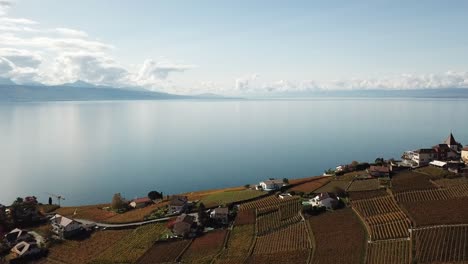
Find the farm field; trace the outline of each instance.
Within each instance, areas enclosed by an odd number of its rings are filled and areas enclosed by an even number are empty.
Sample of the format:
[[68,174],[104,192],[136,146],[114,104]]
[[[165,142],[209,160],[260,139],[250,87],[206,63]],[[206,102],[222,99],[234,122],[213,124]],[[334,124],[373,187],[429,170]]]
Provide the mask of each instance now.
[[[308,193],[316,191],[319,188],[331,181],[331,177],[317,177],[317,179],[311,180],[307,182],[300,184],[289,189],[291,191]],[[290,182],[292,185],[291,181]]]
[[427,166],[425,167],[419,168],[415,170],[417,172],[428,175],[432,181],[433,180],[434,180],[452,176],[455,175],[443,169],[432,166]]
[[157,242],[149,249],[144,254],[138,261],[139,264],[146,264],[169,263],[174,263],[181,254],[187,247],[191,242],[191,240],[187,240],[179,239],[180,240],[169,241],[165,241]]
[[347,192],[362,191],[370,191],[377,190],[380,188],[380,184],[379,179],[368,179],[364,180],[354,180],[348,188]]
[[468,197],[464,197],[462,198],[456,198],[444,200],[425,201],[409,202],[401,202],[402,207],[412,220],[416,226],[423,226],[445,224],[460,224],[467,223],[468,215]]
[[455,186],[468,184],[468,179],[465,177],[456,177],[458,178],[453,178],[449,179],[447,178],[439,179],[434,181],[435,183],[436,184],[442,187],[451,187]]
[[117,215],[117,213],[111,211],[103,210],[102,207],[108,207],[110,204],[100,204],[98,205],[89,205],[73,207],[62,207],[56,210],[55,213],[68,217],[73,218],[77,218],[100,222],[104,220],[112,217]]
[[463,226],[452,226],[432,228],[416,230],[415,235],[416,258],[419,263],[468,263],[468,225]]
[[432,184],[428,175],[412,171],[406,171],[397,174],[393,176],[392,181],[392,189],[394,193],[409,191],[415,190],[434,189],[438,188],[433,184]]
[[265,192],[255,190],[246,189],[242,190],[228,191],[213,193],[201,198],[200,202],[204,203],[205,207],[213,207],[222,205],[226,205],[232,203],[250,199],[264,195],[265,195]]
[[375,263],[384,264],[410,264],[412,260],[411,259],[411,240],[393,240],[391,241],[383,241],[371,243],[368,244],[367,256],[366,263],[371,264],[377,264]]
[[419,190],[415,191],[404,192],[395,194],[396,201],[403,202],[421,201],[440,200],[445,200],[455,198],[464,197],[468,197],[468,184],[460,184],[462,185],[451,186],[446,188],[440,189]]
[[332,212],[328,212],[315,216],[309,218],[308,220],[312,228],[316,245],[312,263],[314,264],[329,263],[359,263],[364,256],[366,239],[365,229],[356,215],[350,208],[346,208]]
[[103,251],[110,247],[131,232],[130,230],[110,230],[108,231],[98,231],[92,234],[90,238],[83,240],[67,240],[61,243],[53,245],[49,250],[48,259],[51,261],[56,261],[73,264],[78,264],[90,262]]
[[211,261],[222,248],[224,240],[227,234],[227,230],[218,230],[206,234],[200,237],[198,237],[192,242],[187,250],[183,255],[181,261],[182,263],[205,264],[209,264]]
[[384,196],[370,199],[360,200],[352,202],[352,205],[359,214],[364,220],[370,231],[369,238],[371,240],[378,240],[402,238],[409,237],[409,232],[410,222],[391,196]]
[[234,224],[235,225],[255,224],[256,218],[255,214],[255,210],[250,209],[248,210],[242,210],[238,211]]
[[159,208],[166,206],[169,202],[161,202],[161,203],[150,205],[146,207],[138,209],[134,209],[121,214],[118,214],[109,218],[106,219],[102,222],[109,223],[116,223],[114,224],[126,223],[135,222],[144,220],[146,216],[150,215],[153,211]]
[[350,192],[348,193],[350,200],[357,200],[374,198],[386,196],[388,195],[387,191],[384,189],[378,189],[380,190],[368,191],[361,191],[355,192],[357,191]]
[[240,205],[239,209],[240,211],[245,210],[253,210],[257,209],[263,211],[275,210],[279,205],[288,201],[294,199],[298,201],[298,197],[293,197],[282,199],[277,197],[273,195],[272,195],[257,200],[245,203]]
[[314,191],[316,192],[314,193],[331,192],[335,192],[343,190],[343,191],[346,190],[351,182],[351,180],[331,180],[330,182],[321,187]]
[[135,263],[147,250],[153,246],[154,242],[158,241],[163,235],[170,233],[165,224],[161,224],[151,224],[140,227],[134,230],[120,240],[115,244],[105,250],[95,259],[93,263]]
[[257,237],[255,245],[253,252],[254,255],[263,254],[275,253],[285,251],[295,251],[309,249],[312,247],[307,232],[307,228],[304,222],[300,222],[266,235]]
[[230,234],[226,249],[223,250],[220,255],[216,260],[215,263],[241,263],[245,261],[249,253],[250,248],[255,236],[255,225],[240,225],[234,227]]
[[283,263],[306,264],[311,250],[300,250],[298,251],[283,252],[277,253],[273,253],[258,255],[252,255],[246,263],[251,264],[262,264]]

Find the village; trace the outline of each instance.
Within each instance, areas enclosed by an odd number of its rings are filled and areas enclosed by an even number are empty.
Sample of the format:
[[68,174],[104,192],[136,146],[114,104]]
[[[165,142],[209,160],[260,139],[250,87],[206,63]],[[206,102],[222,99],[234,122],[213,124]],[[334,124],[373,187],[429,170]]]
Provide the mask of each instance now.
[[[422,227],[462,228],[466,238],[468,229],[468,213],[465,205],[455,210],[447,201],[465,202],[468,195],[468,148],[456,141],[451,132],[446,140],[430,148],[423,148],[404,152],[400,160],[379,158],[371,163],[357,161],[328,170],[321,176],[298,179],[266,179],[258,183],[232,188],[164,196],[160,191],[150,191],[147,196],[126,200],[117,192],[109,204],[95,206],[59,207],[60,197],[55,205],[51,197],[48,204],[39,203],[35,196],[19,198],[8,206],[0,205],[0,260],[12,263],[242,263],[409,263],[420,259],[422,263],[453,261],[447,253],[442,260],[428,253],[417,234],[425,232]],[[321,242],[330,230],[316,224],[323,219],[334,223],[338,221],[348,221],[348,227],[344,226],[342,233],[354,238],[347,242],[336,239],[328,243],[359,243],[360,239],[365,242],[358,246],[349,245],[336,256],[331,256],[329,246]],[[421,211],[427,201],[441,201],[441,208],[431,221],[431,213],[425,214]],[[465,253],[453,256],[455,260],[468,261],[468,257]],[[454,247],[466,248],[468,244],[453,240]],[[88,244],[95,245],[96,250],[80,251]],[[348,262],[341,262],[335,258],[349,258]],[[401,255],[392,258],[390,251]],[[445,216],[441,216],[443,210],[448,210]],[[73,260],[70,256],[80,256]],[[101,239],[107,243],[98,243]]]

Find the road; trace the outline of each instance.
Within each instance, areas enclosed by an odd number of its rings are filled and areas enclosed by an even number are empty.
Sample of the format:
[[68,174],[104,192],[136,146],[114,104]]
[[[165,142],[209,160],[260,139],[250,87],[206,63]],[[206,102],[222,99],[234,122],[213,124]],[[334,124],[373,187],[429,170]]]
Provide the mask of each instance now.
[[[119,224],[101,223],[84,219],[79,219],[77,218],[73,219],[85,225],[95,225],[98,227],[108,229],[118,229],[135,228],[144,225],[154,223],[167,221],[172,218],[179,216],[177,215],[173,215],[175,216],[168,217],[149,220],[137,222],[127,223],[123,224]],[[198,218],[198,214],[196,213],[192,213],[188,215],[191,215],[195,217]]]

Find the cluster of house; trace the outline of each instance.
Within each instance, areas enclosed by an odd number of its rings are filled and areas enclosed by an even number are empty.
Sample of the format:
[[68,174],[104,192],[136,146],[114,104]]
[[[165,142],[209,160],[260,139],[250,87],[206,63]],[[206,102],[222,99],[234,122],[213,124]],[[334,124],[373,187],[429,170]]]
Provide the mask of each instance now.
[[256,190],[270,191],[274,191],[279,190],[283,187],[288,185],[284,180],[278,179],[270,179],[268,180],[262,181],[257,185],[255,187]]
[[451,132],[447,139],[441,144],[436,145],[431,148],[423,148],[415,150],[409,151],[404,151],[402,158],[402,164],[411,167],[418,167],[427,165],[431,165],[435,166],[449,169],[454,172],[461,172],[465,164],[468,164],[468,146],[463,148],[462,144],[456,141],[452,133]]
[[[176,237],[196,237],[200,227],[199,223],[198,214],[187,214],[183,213],[177,217],[174,221],[169,222],[168,227]],[[208,211],[210,219],[218,224],[225,225],[229,224],[229,209],[226,207],[220,207]]]
[[320,207],[324,207],[330,210],[332,209],[336,209],[339,203],[340,198],[335,194],[333,193],[327,192],[323,192],[310,199],[309,201],[304,202],[304,204],[309,204],[313,206]]

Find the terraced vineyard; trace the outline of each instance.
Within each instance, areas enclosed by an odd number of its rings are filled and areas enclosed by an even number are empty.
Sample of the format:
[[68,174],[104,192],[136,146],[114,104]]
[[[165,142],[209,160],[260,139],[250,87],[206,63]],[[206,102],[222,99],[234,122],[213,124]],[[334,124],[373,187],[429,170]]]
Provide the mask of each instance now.
[[411,240],[391,240],[389,241],[381,241],[368,244],[368,247],[366,263],[371,264],[400,264],[411,263]]
[[367,191],[378,190],[380,187],[379,179],[366,179],[364,180],[354,180],[348,188],[347,192],[360,191]]
[[275,232],[262,236],[257,237],[256,243],[253,251],[253,255],[274,253],[284,251],[294,251],[310,249],[312,246],[309,239],[309,235],[307,233],[307,228],[304,222],[300,222],[289,226],[285,228]]
[[223,250],[214,263],[235,263],[237,264],[245,262],[249,254],[251,245],[252,245],[255,235],[255,225],[240,225],[234,227],[230,234],[226,249]]
[[468,184],[464,184],[460,185],[454,186],[442,189],[438,189],[420,190],[398,193],[394,197],[400,202],[423,201],[441,200],[445,200],[455,198],[468,196]]
[[281,203],[286,203],[290,200],[298,200],[298,198],[296,197],[287,197],[283,199],[272,195],[264,198],[249,202],[242,204],[241,204],[239,209],[240,211],[245,210],[254,209],[268,211],[269,209],[278,207]]
[[370,240],[378,240],[402,238],[409,237],[410,222],[395,201],[391,196],[380,197],[360,200],[351,202],[354,208],[363,219],[368,227]]
[[[303,264],[308,264],[308,256],[311,250],[307,249],[303,250],[286,252],[270,253],[266,254],[252,255],[246,263],[251,264],[265,264],[280,263]],[[238,264],[240,263],[235,263]]]
[[416,258],[419,263],[468,263],[468,225],[463,226],[448,226],[415,230],[415,236]]
[[366,234],[364,228],[355,214],[350,208],[346,208],[332,212],[328,212],[310,218],[309,220],[315,239],[316,246],[314,255],[311,263],[315,264],[330,263],[360,263],[365,254]]
[[180,240],[168,241],[164,241],[155,243],[138,261],[139,264],[150,264],[167,263],[171,263],[176,262],[177,259],[190,244],[192,240],[186,240],[178,239]]
[[223,244],[227,231],[225,230],[217,230],[208,233],[200,237],[198,237],[192,242],[187,250],[183,255],[181,261],[183,263],[203,264],[207,264],[211,262],[211,261],[222,248]]

